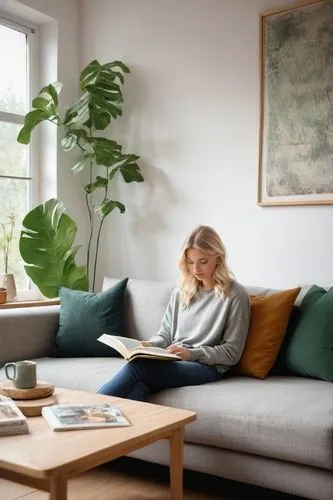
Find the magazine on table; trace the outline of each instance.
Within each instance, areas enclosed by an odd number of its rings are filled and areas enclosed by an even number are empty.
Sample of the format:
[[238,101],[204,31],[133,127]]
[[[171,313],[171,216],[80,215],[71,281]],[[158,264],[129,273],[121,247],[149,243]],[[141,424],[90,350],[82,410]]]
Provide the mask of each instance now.
[[116,406],[110,403],[99,403],[94,405],[88,404],[58,404],[42,408],[42,415],[50,427],[55,431],[89,429],[130,426],[131,424],[120,409]]
[[28,421],[21,411],[16,405],[14,401],[10,398],[4,396],[0,396],[0,436],[5,436],[19,434],[25,434],[29,433]]
[[120,336],[116,336],[107,334],[102,334],[97,340],[111,347],[117,351],[122,355],[124,359],[130,361],[136,358],[147,358],[167,360],[181,360],[182,358],[175,354],[167,352],[167,350],[157,347],[149,346],[151,347],[142,347],[140,341],[130,338]]

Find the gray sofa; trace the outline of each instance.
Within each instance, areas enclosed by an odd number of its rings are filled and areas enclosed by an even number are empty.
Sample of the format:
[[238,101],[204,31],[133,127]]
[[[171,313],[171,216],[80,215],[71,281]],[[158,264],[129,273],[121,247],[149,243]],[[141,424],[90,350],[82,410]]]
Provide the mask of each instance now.
[[[150,400],[155,403],[197,411],[198,419],[187,427],[185,438],[184,463],[185,468],[318,500],[333,500],[333,383],[295,376],[269,376],[264,380],[232,375],[224,380],[203,386],[186,387],[167,390],[155,395]],[[124,361],[119,358],[48,358],[58,326],[59,305],[21,309],[0,309],[0,363],[23,359],[35,359],[38,364],[38,378],[62,387],[95,391],[123,365]],[[127,335],[139,339],[148,339],[158,328],[174,284],[130,279],[127,286],[125,307]],[[161,442],[131,454],[136,458],[163,464],[168,464],[167,442]],[[249,293],[265,295],[273,293],[277,290],[248,287]],[[112,285],[118,280],[105,278],[103,289]],[[0,369],[0,381],[5,378],[4,369]],[[297,300],[301,301],[302,291]]]

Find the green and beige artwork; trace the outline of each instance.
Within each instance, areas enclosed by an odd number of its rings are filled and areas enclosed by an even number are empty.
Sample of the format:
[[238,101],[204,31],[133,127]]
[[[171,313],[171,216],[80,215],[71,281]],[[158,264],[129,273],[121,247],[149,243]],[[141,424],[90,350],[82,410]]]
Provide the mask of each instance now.
[[263,144],[262,167],[265,171],[265,184],[263,188],[267,197],[295,197],[299,200],[313,195],[317,198],[323,195],[333,195],[333,1],[322,1],[269,16],[265,20],[263,53],[264,85]]

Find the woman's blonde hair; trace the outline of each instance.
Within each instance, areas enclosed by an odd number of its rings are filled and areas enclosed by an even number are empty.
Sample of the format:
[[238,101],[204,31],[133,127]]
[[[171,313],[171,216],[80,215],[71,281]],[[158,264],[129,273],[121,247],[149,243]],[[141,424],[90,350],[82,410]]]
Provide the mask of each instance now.
[[227,265],[226,260],[227,256],[225,247],[216,231],[212,227],[200,225],[194,229],[185,241],[183,247],[178,264],[181,274],[179,281],[180,299],[181,304],[186,308],[193,299],[199,287],[199,282],[195,277],[190,274],[187,263],[187,253],[189,249],[195,248],[209,255],[213,255],[217,257],[217,266],[213,277],[215,293],[223,297],[228,296],[230,289],[230,283],[233,276]]

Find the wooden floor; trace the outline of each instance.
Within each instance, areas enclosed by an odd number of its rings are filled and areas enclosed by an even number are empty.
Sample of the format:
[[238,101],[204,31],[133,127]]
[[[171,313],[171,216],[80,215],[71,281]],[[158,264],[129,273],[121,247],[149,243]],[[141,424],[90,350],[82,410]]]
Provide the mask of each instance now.
[[[122,458],[102,467],[93,470],[69,482],[69,500],[170,500],[168,468],[128,458]],[[184,476],[184,500],[243,500],[249,496],[259,500],[304,500],[299,497],[281,494],[273,491],[223,480],[208,475],[185,471]],[[48,500],[48,493],[34,490],[30,488],[6,481],[0,479],[0,500]]]

